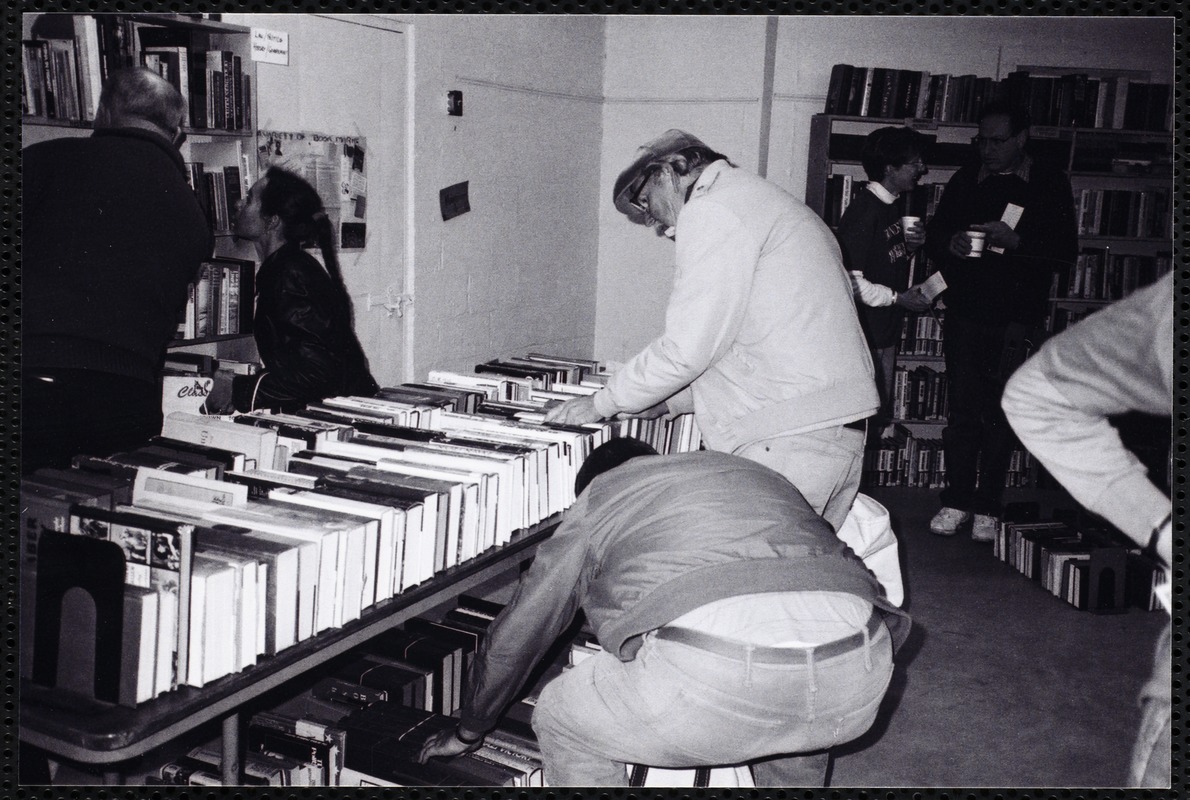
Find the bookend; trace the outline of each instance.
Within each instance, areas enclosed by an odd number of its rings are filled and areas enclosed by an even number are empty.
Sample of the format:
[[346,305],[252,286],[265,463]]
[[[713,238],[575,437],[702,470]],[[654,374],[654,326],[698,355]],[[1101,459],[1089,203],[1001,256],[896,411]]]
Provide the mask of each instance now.
[[1088,580],[1086,609],[1098,614],[1121,613],[1127,611],[1126,592],[1127,564],[1127,549],[1113,540],[1106,532],[1099,529],[1083,527],[1084,538],[1095,545],[1088,563],[1087,576]]
[[43,531],[38,544],[35,625],[33,640],[32,681],[42,685],[73,690],[100,701],[117,703],[120,683],[125,569],[125,558],[120,546],[110,541],[52,531]]

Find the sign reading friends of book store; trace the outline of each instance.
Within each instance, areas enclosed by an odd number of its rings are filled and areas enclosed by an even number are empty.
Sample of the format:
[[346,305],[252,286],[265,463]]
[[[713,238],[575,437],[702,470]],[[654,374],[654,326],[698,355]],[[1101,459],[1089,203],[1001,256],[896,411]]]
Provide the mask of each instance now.
[[258,174],[263,175],[270,167],[277,166],[301,176],[318,192],[336,235],[338,248],[342,250],[363,250],[366,240],[367,186],[364,137],[328,134],[308,131],[282,131],[258,130],[257,159]]
[[252,27],[251,32],[251,60],[258,62],[285,65],[289,64],[289,36],[287,32],[276,31]]

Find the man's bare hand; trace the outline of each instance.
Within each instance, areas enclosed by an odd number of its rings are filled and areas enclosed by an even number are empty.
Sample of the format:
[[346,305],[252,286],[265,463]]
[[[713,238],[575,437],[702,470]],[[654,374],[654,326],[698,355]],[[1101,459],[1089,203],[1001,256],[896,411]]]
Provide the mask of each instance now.
[[424,764],[429,758],[436,757],[447,758],[478,750],[482,744],[482,736],[478,742],[468,744],[460,740],[453,729],[446,731],[439,731],[428,738],[422,746],[417,757],[418,763]]
[[579,425],[599,421],[603,417],[595,410],[593,396],[583,396],[570,400],[548,409],[545,414],[544,421],[550,423],[573,425]]
[[1013,250],[1020,246],[1020,236],[1002,220],[969,226],[971,230],[982,231],[987,234],[986,245],[998,247],[1008,250]]

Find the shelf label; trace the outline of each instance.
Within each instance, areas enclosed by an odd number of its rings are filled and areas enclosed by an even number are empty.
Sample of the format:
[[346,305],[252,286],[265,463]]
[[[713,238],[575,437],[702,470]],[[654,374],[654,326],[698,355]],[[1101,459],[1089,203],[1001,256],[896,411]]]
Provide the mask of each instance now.
[[289,61],[289,36],[287,32],[276,31],[253,27],[251,31],[251,59],[257,62],[288,65]]

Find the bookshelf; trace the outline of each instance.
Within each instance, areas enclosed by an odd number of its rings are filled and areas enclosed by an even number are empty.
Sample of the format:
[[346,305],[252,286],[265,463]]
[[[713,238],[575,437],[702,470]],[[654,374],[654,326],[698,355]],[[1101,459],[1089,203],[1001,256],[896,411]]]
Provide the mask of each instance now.
[[[63,136],[89,136],[102,83],[112,69],[140,64],[152,67],[173,82],[188,102],[186,140],[180,148],[188,169],[188,178],[209,218],[216,242],[215,257],[250,261],[254,256],[232,238],[230,221],[237,199],[244,196],[255,178],[255,63],[251,57],[250,29],[195,15],[164,13],[97,14],[35,13],[22,15],[22,136],[24,146]],[[222,284],[199,316],[211,314],[213,323],[222,318],[225,325],[198,332],[179,320],[179,337],[170,348],[241,360],[255,360],[256,353],[251,331],[251,314],[240,314],[238,324],[228,326],[227,306],[252,308],[252,268],[239,266],[237,280]],[[239,286],[243,296],[228,296]],[[189,314],[196,315],[193,298]]]
[[119,782],[119,766],[187,733],[195,727],[214,720],[221,720],[223,757],[221,769],[223,785],[241,785],[239,756],[240,709],[261,695],[324,664],[385,631],[436,608],[494,577],[519,569],[561,522],[559,514],[515,535],[512,541],[446,571],[367,610],[360,619],[322,633],[261,661],[257,665],[199,688],[184,686],[132,708],[101,703],[61,689],[42,687],[27,681],[21,681],[20,740],[59,757],[105,768],[107,782]]
[[[1021,67],[1000,81],[974,76],[933,75],[914,71],[837,65],[832,72],[825,113],[812,117],[805,201],[834,229],[848,202],[866,181],[859,154],[866,136],[878,128],[896,124],[911,127],[931,140],[925,158],[930,170],[915,192],[901,196],[902,213],[930,218],[944,187],[956,170],[976,157],[969,141],[978,132],[977,111],[988,99],[1002,95],[1027,104],[1034,119],[1029,148],[1035,158],[1059,165],[1070,176],[1079,228],[1080,255],[1068,274],[1055,276],[1045,328],[1053,334],[1171,269],[1172,142],[1168,85],[1152,82],[1148,73]],[[918,345],[933,321],[929,315],[909,315],[898,358],[898,380],[894,388],[896,435],[872,446],[865,471],[877,481],[896,481],[891,485],[940,486],[937,470],[930,468],[946,416],[939,412],[937,383],[945,384],[945,366],[940,353]],[[1018,449],[1012,462],[1020,468],[1009,475],[1010,486],[1035,485],[1039,478],[1027,452]],[[925,279],[935,269],[920,252],[913,262],[910,286]],[[921,452],[927,481],[916,479],[906,462]],[[936,314],[944,320],[944,295]],[[922,406],[922,390],[930,399]]]

